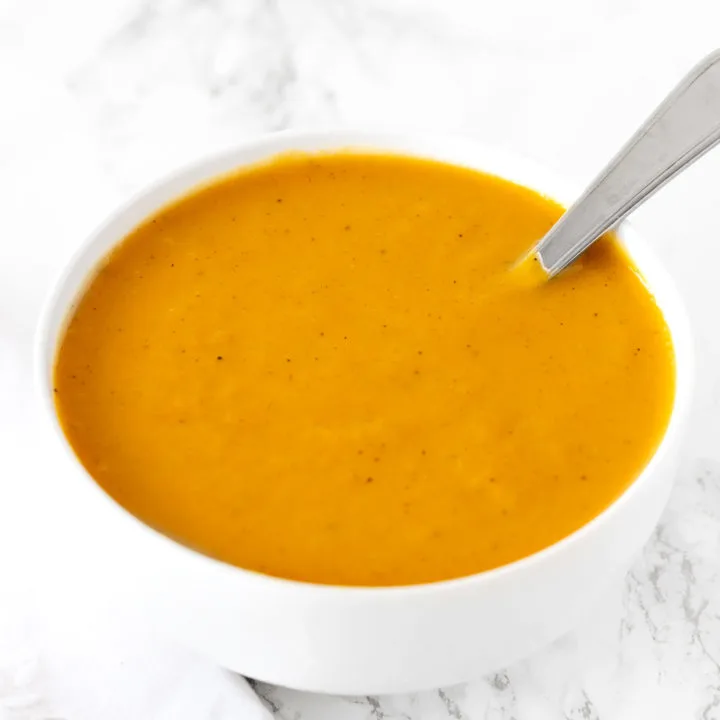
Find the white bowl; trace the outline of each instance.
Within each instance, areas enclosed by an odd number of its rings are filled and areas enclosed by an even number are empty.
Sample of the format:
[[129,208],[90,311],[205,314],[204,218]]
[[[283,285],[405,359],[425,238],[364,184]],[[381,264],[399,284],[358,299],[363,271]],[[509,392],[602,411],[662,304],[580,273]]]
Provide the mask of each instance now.
[[692,339],[680,299],[671,281],[650,250],[627,225],[618,233],[656,298],[670,329],[676,353],[677,375],[676,399],[667,432],[655,455],[640,476],[614,504],[584,527],[547,549],[503,567],[461,579],[409,587],[361,588],[322,586],[278,579],[226,565],[182,546],[143,525],[108,497],[79,464],[60,429],[53,405],[52,372],[57,343],[69,314],[98,262],[141,221],[176,198],[217,175],[288,150],[379,149],[442,160],[500,175],[566,203],[575,196],[538,167],[465,139],[420,135],[398,136],[350,133],[285,133],[266,136],[178,172],[138,195],[95,232],[71,260],[51,295],[36,337],[36,378],[43,407],[77,482],[74,494],[84,500],[80,510],[100,517],[104,531],[127,545],[132,556],[118,571],[127,573],[129,585],[158,624],[224,666],[255,678],[299,689],[344,694],[377,694],[418,690],[466,681],[526,656],[575,626],[604,585],[621,576],[652,531],[666,502],[673,480],[678,446],[692,391]]

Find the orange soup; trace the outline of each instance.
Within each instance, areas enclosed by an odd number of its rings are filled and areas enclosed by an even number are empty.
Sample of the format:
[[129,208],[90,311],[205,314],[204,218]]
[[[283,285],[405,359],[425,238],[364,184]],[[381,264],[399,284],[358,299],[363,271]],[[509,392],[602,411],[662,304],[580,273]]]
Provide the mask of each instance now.
[[476,171],[407,157],[344,152],[318,155],[289,155],[220,179],[160,211],[131,233],[107,258],[76,305],[58,351],[54,380],[57,410],[66,435],[87,471],[116,501],[147,524],[186,545],[237,566],[285,578],[342,585],[401,585],[455,578],[496,567],[543,549],[587,523],[616,499],[640,473],[663,437],[674,398],[674,357],[668,329],[652,296],[612,237],[601,240],[568,271],[550,282],[529,281],[513,264],[556,222],[563,208],[533,191]]

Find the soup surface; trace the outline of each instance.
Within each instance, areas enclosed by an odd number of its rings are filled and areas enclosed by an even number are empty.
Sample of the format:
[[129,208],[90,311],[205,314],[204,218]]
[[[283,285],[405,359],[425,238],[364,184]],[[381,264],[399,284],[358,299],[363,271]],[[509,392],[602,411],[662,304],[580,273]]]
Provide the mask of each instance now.
[[667,327],[653,299],[614,239],[603,239],[562,276],[542,283],[512,265],[557,220],[563,209],[533,191],[475,171],[409,157],[348,153],[289,155],[221,179],[166,208],[139,227],[109,255],[76,307],[58,351],[55,373],[56,405],[65,433],[88,473],[118,502],[149,525],[191,547],[238,566],[286,578],[331,584],[398,585],[454,578],[502,565],[544,548],[582,526],[613,502],[643,469],[664,434],[674,396],[674,357]]

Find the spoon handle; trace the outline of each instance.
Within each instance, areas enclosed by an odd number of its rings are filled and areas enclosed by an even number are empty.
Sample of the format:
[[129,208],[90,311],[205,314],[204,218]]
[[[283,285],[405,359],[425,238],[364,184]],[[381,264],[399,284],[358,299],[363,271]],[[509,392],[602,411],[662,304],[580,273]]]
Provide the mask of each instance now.
[[684,78],[580,197],[540,241],[535,250],[548,275],[552,277],[566,267],[603,233],[614,227],[652,194],[720,141],[720,51],[716,51],[704,59]]

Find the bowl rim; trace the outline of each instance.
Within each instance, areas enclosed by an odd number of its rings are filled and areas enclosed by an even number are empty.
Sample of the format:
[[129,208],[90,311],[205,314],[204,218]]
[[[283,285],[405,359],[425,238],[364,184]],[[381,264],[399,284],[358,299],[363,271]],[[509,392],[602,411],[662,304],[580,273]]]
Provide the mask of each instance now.
[[[61,306],[60,298],[71,282],[73,272],[96,246],[103,245],[106,234],[141,203],[179,183],[184,188],[170,195],[170,200],[154,202],[144,218],[232,170],[253,165],[288,151],[313,152],[351,151],[384,153],[431,159],[480,170],[530,188],[565,205],[580,193],[573,191],[573,184],[560,180],[555,173],[522,156],[479,141],[470,135],[420,132],[403,133],[344,129],[311,131],[288,130],[264,134],[176,168],[132,195],[87,236],[63,265],[46,296],[35,333],[33,355],[35,393],[44,417],[45,431],[54,436],[75,469],[72,475],[96,501],[95,505],[122,517],[129,532],[132,526],[159,549],[189,563],[199,563],[236,580],[264,585],[267,590],[321,594],[329,598],[337,595],[362,597],[393,598],[433,594],[490,584],[510,574],[518,573],[553,559],[609,523],[647,483],[682,430],[691,403],[694,362],[694,345],[688,317],[676,286],[650,247],[626,221],[615,230],[619,239],[645,280],[645,268],[650,265],[653,278],[647,285],[654,297],[653,286],[663,285],[663,299],[657,303],[669,327],[675,358],[675,395],[670,417],[663,438],[642,471],[610,505],[581,527],[547,547],[503,565],[466,576],[411,585],[367,586],[323,584],[277,577],[226,563],[174,540],[144,523],[107,494],[82,465],[62,430],[54,405],[52,371],[59,341],[76,299],[81,295],[108,251],[126,237],[126,232],[115,237],[83,274],[83,283],[74,283],[73,299]],[[460,158],[466,155],[483,157],[489,163],[463,162]],[[666,311],[672,311],[673,321],[667,320]],[[237,160],[250,153],[252,160]],[[204,179],[187,182],[198,174]],[[219,165],[228,166],[222,170],[211,170]]]

